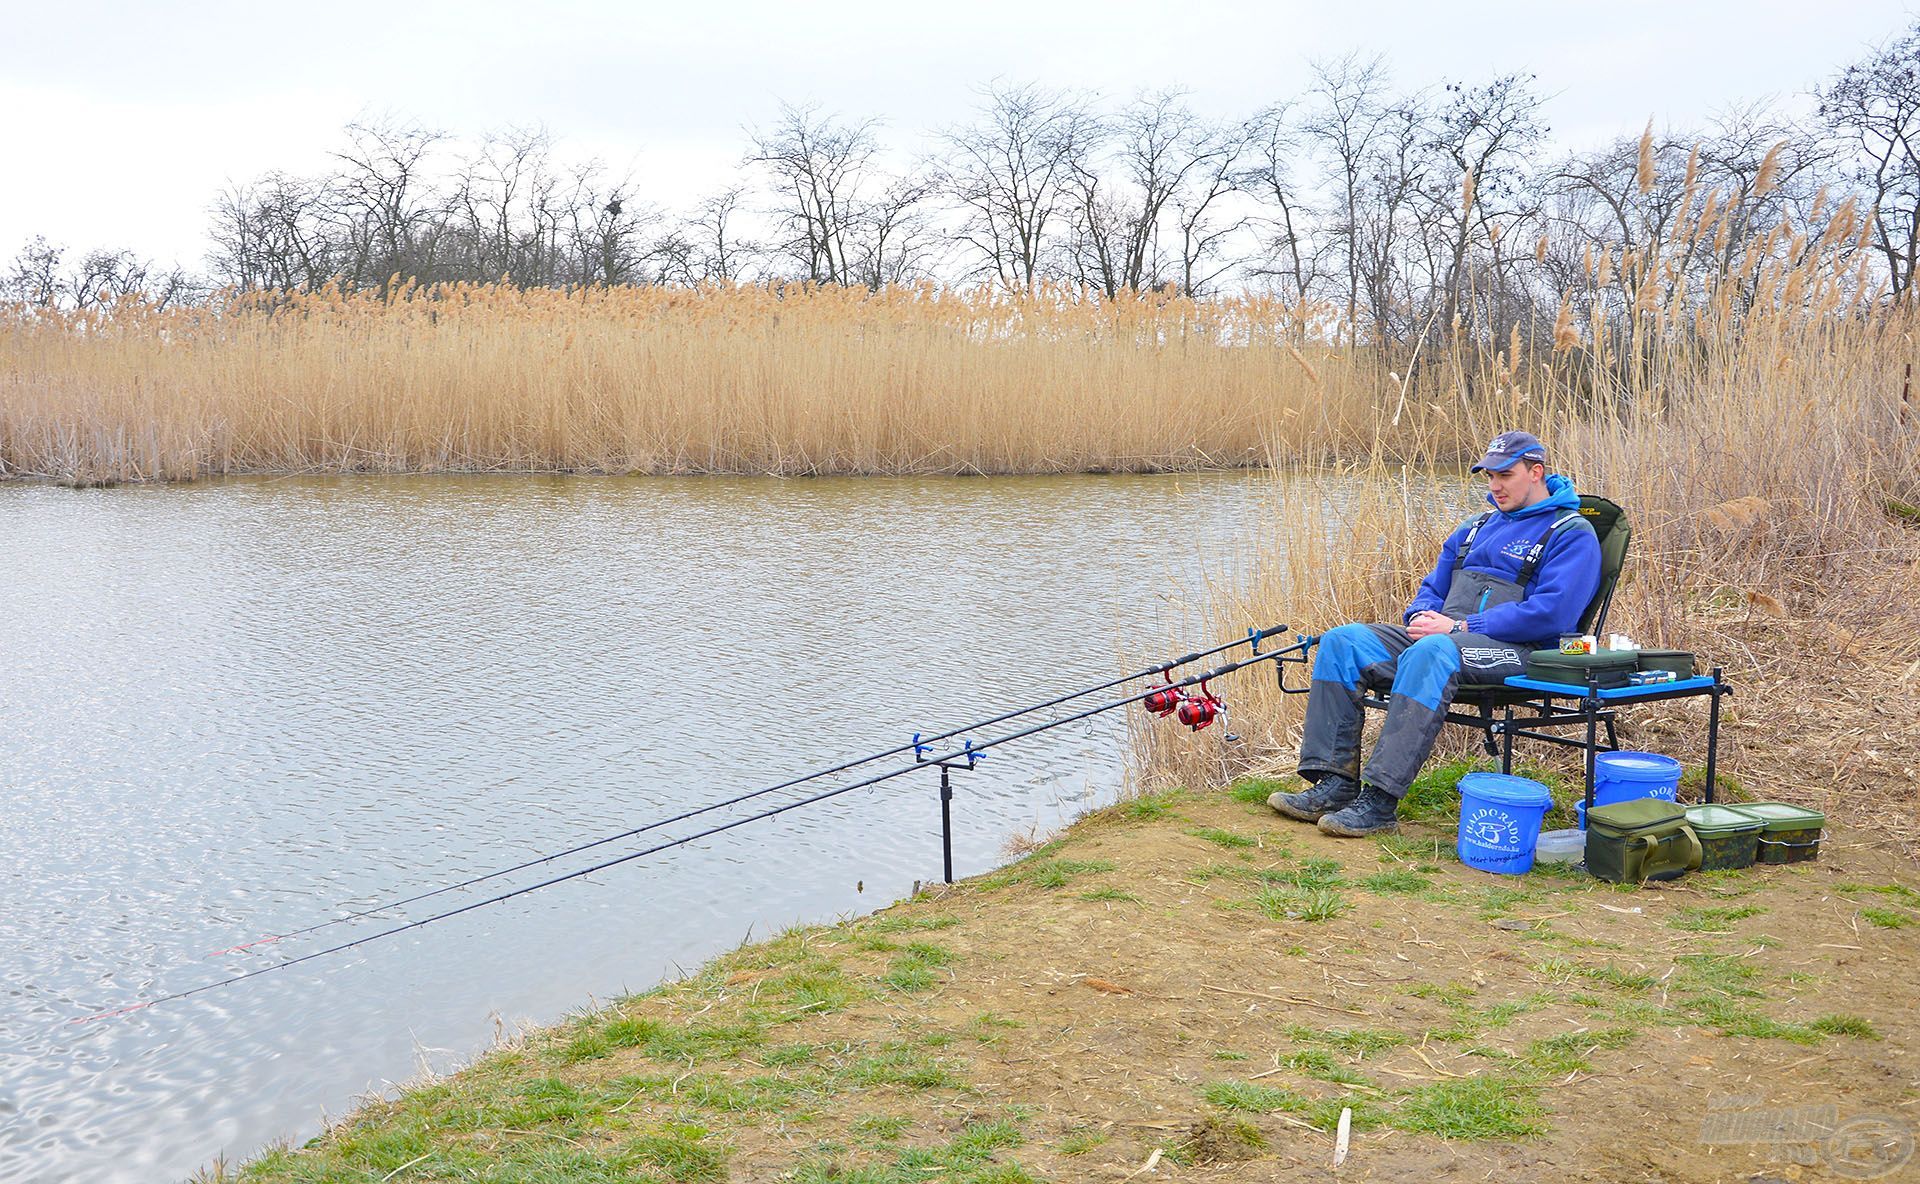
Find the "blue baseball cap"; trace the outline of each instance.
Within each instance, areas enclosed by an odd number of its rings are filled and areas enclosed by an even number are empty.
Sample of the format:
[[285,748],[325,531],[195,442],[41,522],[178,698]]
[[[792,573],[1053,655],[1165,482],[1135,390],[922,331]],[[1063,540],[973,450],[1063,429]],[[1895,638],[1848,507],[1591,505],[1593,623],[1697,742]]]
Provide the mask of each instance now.
[[1471,468],[1470,472],[1477,473],[1488,470],[1505,471],[1524,461],[1545,464],[1547,455],[1544,445],[1531,433],[1515,430],[1502,432],[1490,441],[1486,455]]

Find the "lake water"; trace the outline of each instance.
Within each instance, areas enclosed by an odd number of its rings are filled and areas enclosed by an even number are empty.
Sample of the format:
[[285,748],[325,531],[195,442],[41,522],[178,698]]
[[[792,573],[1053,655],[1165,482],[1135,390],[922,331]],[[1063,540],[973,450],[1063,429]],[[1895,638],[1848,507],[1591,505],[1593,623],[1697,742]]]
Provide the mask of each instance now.
[[[701,828],[711,816],[390,914],[235,956],[208,952],[493,870],[1040,698],[1182,650],[1203,564],[1218,572],[1263,528],[1270,476],[817,480],[456,477],[237,480],[167,488],[0,488],[0,1181],[180,1180],[219,1155],[242,1158],[277,1138],[305,1139],[367,1092],[467,1060],[508,1028],[652,985],[752,936],[881,907],[941,873],[936,775],[927,770],[341,954],[107,1021],[68,1020],[203,984]],[[1114,797],[1124,779],[1123,720],[1115,713],[1007,747],[956,784],[956,874],[995,866],[1010,835],[1050,827]]]

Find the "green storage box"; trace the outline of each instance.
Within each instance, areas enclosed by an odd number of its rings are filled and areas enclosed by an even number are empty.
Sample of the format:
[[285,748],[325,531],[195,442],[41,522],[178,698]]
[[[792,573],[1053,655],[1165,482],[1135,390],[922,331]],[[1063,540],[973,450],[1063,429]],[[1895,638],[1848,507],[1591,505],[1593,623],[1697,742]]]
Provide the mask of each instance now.
[[1608,689],[1628,686],[1630,675],[1636,671],[1638,651],[1602,651],[1591,654],[1564,654],[1556,650],[1538,650],[1531,653],[1526,665],[1526,678],[1580,687],[1587,686],[1589,672],[1593,673],[1599,689]]
[[1639,653],[1639,669],[1643,671],[1672,671],[1680,679],[1692,678],[1696,672],[1695,656],[1690,651],[1651,649],[1641,649]]
[[1586,866],[1591,873],[1606,881],[1628,883],[1672,879],[1700,866],[1702,855],[1701,843],[1686,821],[1686,807],[1660,799],[1643,798],[1596,807],[1587,812]]
[[1825,818],[1821,811],[1779,802],[1755,802],[1731,807],[1761,821],[1765,827],[1758,837],[1756,862],[1763,864],[1783,864],[1817,859]]
[[1686,820],[1697,836],[1702,849],[1701,870],[1739,869],[1751,866],[1756,861],[1757,843],[1765,824],[1760,820],[1734,807],[1716,804],[1701,804],[1686,807]]

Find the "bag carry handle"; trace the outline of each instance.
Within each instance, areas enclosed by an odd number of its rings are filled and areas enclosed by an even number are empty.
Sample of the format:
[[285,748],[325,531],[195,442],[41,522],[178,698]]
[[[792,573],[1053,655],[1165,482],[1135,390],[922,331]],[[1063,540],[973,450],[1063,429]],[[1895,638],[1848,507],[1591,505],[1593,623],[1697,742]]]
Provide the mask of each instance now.
[[[1677,869],[1665,867],[1657,869],[1661,871],[1677,870],[1683,872],[1697,870],[1703,862],[1704,849],[1694,830],[1688,824],[1682,823],[1672,837],[1683,837],[1687,845],[1687,854]],[[1640,834],[1637,839],[1646,849],[1640,863],[1637,885],[1643,885],[1650,874],[1649,869],[1666,838]]]

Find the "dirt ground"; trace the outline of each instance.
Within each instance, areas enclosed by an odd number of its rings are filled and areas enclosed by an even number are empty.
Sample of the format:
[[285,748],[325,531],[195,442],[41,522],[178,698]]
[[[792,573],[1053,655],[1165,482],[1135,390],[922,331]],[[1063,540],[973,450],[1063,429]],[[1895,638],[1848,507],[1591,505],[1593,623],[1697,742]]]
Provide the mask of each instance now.
[[[694,977],[529,1038],[447,1081],[367,1111],[303,1151],[267,1157],[247,1179],[376,1179],[399,1163],[394,1179],[699,1179],[757,1181],[1393,1180],[1663,1182],[1919,1179],[1920,1075],[1913,985],[1920,937],[1920,876],[1890,838],[1834,827],[1814,863],[1699,875],[1634,891],[1561,870],[1510,878],[1473,871],[1453,858],[1451,820],[1408,825],[1396,839],[1338,840],[1274,815],[1260,801],[1273,785],[1244,781],[1231,792],[1145,797],[1098,814],[1010,868],[842,925],[796,931],[723,958]],[[622,1175],[510,1173],[518,1155],[622,1165]],[[1355,1124],[1344,1166],[1335,1168],[1335,1127],[1344,1108]],[[572,1102],[527,1112],[525,1098],[552,1094]],[[374,1156],[380,1133],[413,1133]]]

